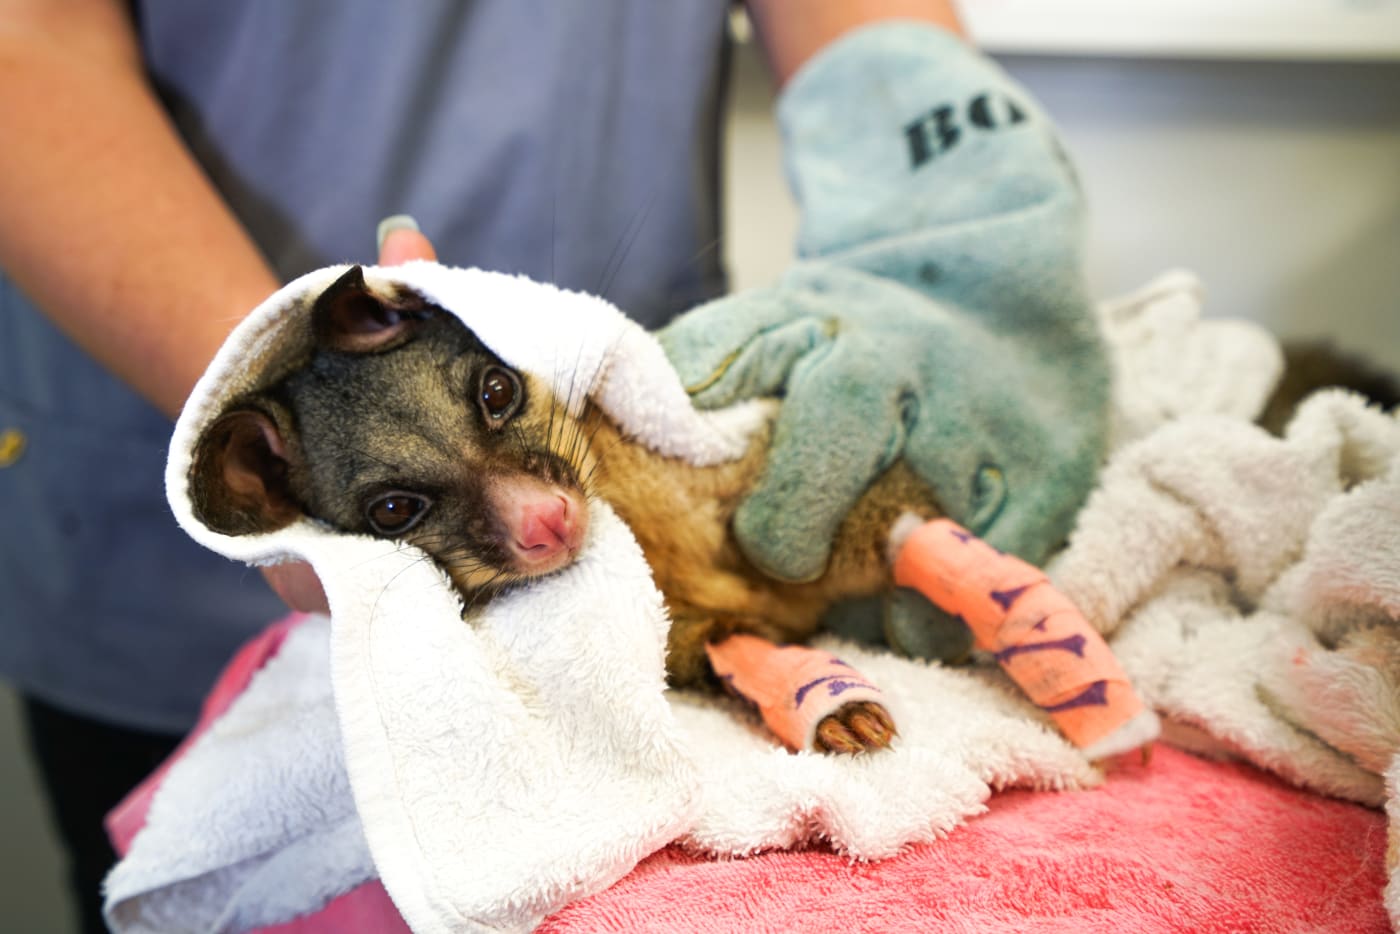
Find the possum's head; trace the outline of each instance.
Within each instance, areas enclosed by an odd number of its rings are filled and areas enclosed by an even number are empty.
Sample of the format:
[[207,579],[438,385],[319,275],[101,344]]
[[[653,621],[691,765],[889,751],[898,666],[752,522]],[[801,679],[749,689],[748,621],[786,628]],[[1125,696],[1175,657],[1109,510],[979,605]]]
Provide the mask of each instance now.
[[196,516],[214,530],[236,536],[274,531],[307,514],[346,531],[406,542],[427,552],[445,569],[465,598],[491,594],[517,582],[558,570],[572,562],[585,536],[589,513],[581,481],[592,459],[580,426],[543,382],[509,367],[485,347],[459,319],[408,290],[373,291],[355,266],[318,297],[311,314],[316,346],[308,362],[270,389],[240,400],[205,431],[197,446],[191,480]]

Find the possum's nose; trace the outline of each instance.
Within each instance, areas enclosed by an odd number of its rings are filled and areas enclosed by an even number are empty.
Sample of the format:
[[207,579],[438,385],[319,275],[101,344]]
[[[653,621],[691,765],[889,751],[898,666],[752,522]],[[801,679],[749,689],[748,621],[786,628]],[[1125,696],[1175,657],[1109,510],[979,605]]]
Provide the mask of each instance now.
[[585,514],[579,503],[567,494],[555,490],[543,495],[531,496],[518,503],[515,519],[511,524],[511,536],[514,552],[523,572],[538,574],[557,569],[567,564],[582,543],[586,522]]
[[563,497],[556,497],[552,502],[528,505],[522,511],[522,518],[517,543],[522,550],[533,552],[542,550],[549,551],[565,546],[571,534],[572,525],[567,502]]

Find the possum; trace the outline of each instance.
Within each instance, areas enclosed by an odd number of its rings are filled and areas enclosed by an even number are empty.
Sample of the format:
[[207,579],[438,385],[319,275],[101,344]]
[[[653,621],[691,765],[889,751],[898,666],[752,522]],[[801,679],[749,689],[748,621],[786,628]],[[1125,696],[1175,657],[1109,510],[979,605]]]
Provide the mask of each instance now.
[[[887,553],[889,529],[906,512],[930,519],[942,514],[930,488],[898,461],[876,480],[838,528],[827,569],[814,581],[795,583],[769,578],[746,560],[729,527],[734,510],[759,477],[768,447],[768,432],[759,431],[743,457],[703,468],[658,454],[629,437],[599,408],[586,402],[577,418],[540,378],[511,368],[488,349],[458,318],[405,287],[371,289],[354,266],[315,300],[310,316],[315,346],[309,358],[272,386],[240,397],[201,435],[190,473],[196,515],[208,526],[231,536],[270,532],[308,515],[348,532],[395,540],[422,550],[440,565],[469,609],[505,591],[570,565],[585,539],[592,500],[603,499],[632,528],[670,613],[666,672],[673,687],[718,689],[704,646],[740,632],[782,643],[807,641],[819,630],[823,613],[837,601],[884,593],[893,586]],[[857,752],[888,747],[896,731],[889,713],[877,703],[859,702],[843,706],[819,725],[816,743],[827,752]]]

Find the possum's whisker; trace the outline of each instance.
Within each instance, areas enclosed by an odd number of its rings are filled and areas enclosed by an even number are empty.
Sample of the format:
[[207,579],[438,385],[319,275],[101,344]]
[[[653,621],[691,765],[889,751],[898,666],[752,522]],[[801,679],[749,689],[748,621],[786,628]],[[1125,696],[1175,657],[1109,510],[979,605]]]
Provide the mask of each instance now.
[[376,455],[370,451],[360,447],[351,445],[348,449],[368,459],[376,462],[382,466],[396,473],[402,472],[401,465],[396,462],[387,460]]
[[578,440],[581,433],[581,425],[575,420],[568,428],[567,432],[561,438],[560,455],[571,465],[577,469],[578,461]]
[[717,249],[724,240],[724,235],[722,234],[713,238],[693,254],[687,261],[687,265],[696,264],[707,254]]
[[[554,396],[551,401],[544,441],[544,449],[559,457],[577,473],[578,463],[570,456],[566,442],[570,431],[574,429],[574,419],[568,414],[569,402],[573,392],[573,386],[577,367],[571,373],[564,395],[564,401],[560,401],[558,395]],[[554,384],[557,388],[564,382],[562,369],[556,369],[554,376]]]
[[[558,408],[551,395],[549,403],[548,418],[545,433],[545,442],[547,449],[553,450],[553,438]],[[557,385],[557,374],[553,385]]]
[[571,463],[575,463],[566,450],[566,436],[570,429],[573,418],[570,414],[574,409],[575,394],[577,390],[581,366],[583,349],[581,343],[576,349],[575,359],[568,372],[568,380],[561,406],[561,428],[557,443],[552,449],[557,451]]
[[597,437],[603,426],[601,419],[595,417],[587,422],[580,420],[576,427],[576,434],[575,443],[579,447],[577,464],[582,465],[591,459],[592,463],[588,471],[590,475],[597,469],[599,461],[596,443]]
[[[613,449],[621,443],[622,438],[616,438],[603,450],[598,450],[596,440],[603,426],[597,415],[590,416],[586,408],[584,415],[572,423],[574,434],[569,443],[568,461],[578,470],[587,464],[587,469],[579,475],[579,483],[586,489],[592,489],[594,477]],[[619,329],[602,352],[595,379],[605,372],[618,351],[626,332]]]
[[[585,437],[587,433],[582,416],[573,423],[573,436],[570,440],[569,462],[578,469],[592,449],[591,437]],[[601,355],[596,369],[588,375],[588,384],[584,390],[586,394],[597,388],[596,383],[602,378],[608,363],[616,350],[621,337],[619,332],[610,342]],[[572,407],[574,394],[582,369],[582,347],[580,347],[576,360],[574,372],[569,389],[568,405]],[[584,443],[582,452],[578,449],[581,439]]]
[[384,585],[376,596],[374,603],[371,608],[371,618],[375,617],[380,602],[402,575],[426,559],[432,560],[425,554],[417,557],[394,574]]
[[559,451],[560,441],[568,427],[568,422],[571,418],[570,409],[570,399],[573,394],[574,379],[577,378],[577,359],[571,368],[556,356],[554,360],[554,380],[552,384],[554,391],[550,397],[549,416],[549,426],[545,432],[545,442],[550,451]]
[[476,588],[466,603],[464,614],[474,609],[483,598],[489,601],[498,591],[494,589],[496,582],[507,573],[502,568],[484,583]]
[[576,431],[576,442],[578,446],[577,457],[577,462],[580,466],[592,460],[588,472],[590,476],[596,468],[598,463],[596,455],[595,441],[601,426],[596,424],[589,428],[580,422]]
[[637,241],[649,215],[655,199],[655,193],[649,194],[644,205],[634,215],[605,265],[603,278],[594,294],[605,297],[625,262],[627,256]]
[[596,428],[590,428],[581,421],[574,424],[568,446],[568,460],[580,482],[583,474],[590,474],[598,467],[594,453],[593,438]]
[[422,546],[430,555],[434,555],[439,563],[466,570],[477,570],[494,566],[486,558],[472,550],[467,543],[447,534],[443,534],[428,541]]
[[[585,475],[580,478],[580,484],[587,489],[592,489],[592,482],[596,473],[606,460],[609,454],[622,443],[622,438],[614,438],[602,452],[596,452],[591,466]],[[595,435],[590,436],[589,443],[591,449],[596,441],[596,428]]]

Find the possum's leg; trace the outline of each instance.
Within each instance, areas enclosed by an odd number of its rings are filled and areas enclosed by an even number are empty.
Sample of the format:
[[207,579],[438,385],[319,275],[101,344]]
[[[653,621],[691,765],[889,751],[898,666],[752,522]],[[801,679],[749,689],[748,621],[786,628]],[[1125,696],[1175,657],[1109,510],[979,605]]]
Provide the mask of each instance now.
[[851,666],[827,652],[801,645],[779,645],[755,635],[739,634],[705,646],[714,673],[729,690],[756,706],[768,728],[790,749],[845,753],[871,751],[888,747],[896,734],[893,721],[881,703],[880,691]]
[[891,715],[880,701],[880,692],[856,671],[825,652],[789,642],[810,638],[817,623],[791,618],[780,624],[765,616],[715,614],[694,606],[672,604],[667,659],[668,678],[673,687],[715,689],[721,685],[754,703],[769,728],[788,748],[850,753],[888,748],[897,732]]

